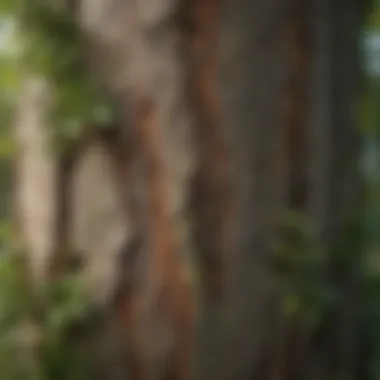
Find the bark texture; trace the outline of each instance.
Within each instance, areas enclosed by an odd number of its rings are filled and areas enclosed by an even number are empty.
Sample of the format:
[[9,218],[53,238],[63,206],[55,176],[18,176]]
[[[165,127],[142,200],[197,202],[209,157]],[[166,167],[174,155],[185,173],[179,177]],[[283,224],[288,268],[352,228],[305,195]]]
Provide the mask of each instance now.
[[15,192],[15,215],[19,232],[18,236],[22,239],[21,248],[28,252],[32,280],[38,289],[45,285],[49,275],[49,263],[55,247],[57,215],[56,211],[57,197],[57,161],[51,153],[52,147],[51,128],[49,124],[49,112],[51,108],[52,90],[48,83],[41,77],[31,75],[26,77],[23,91],[21,96],[15,123],[14,131],[18,149],[14,186]]
[[[354,38],[347,33],[357,27],[353,2],[281,0],[134,0],[128,1],[80,0],[75,15],[82,34],[89,70],[98,80],[100,87],[113,99],[120,119],[106,134],[93,127],[68,167],[57,173],[54,158],[41,155],[47,132],[41,132],[45,103],[31,99],[21,104],[16,129],[20,148],[17,179],[18,211],[34,278],[45,278],[47,260],[56,246],[77,250],[83,261],[83,276],[92,291],[92,297],[104,319],[94,342],[100,347],[98,379],[125,379],[128,373],[133,380],[188,380],[192,378],[227,380],[265,379],[276,380],[312,379],[337,373],[350,374],[355,353],[355,318],[359,282],[353,266],[336,273],[339,261],[333,260],[330,243],[343,237],[345,216],[359,199],[360,181],[356,166],[359,145],[353,114],[357,70],[354,63],[357,52],[351,48]],[[282,292],[272,253],[282,238],[280,219],[289,209],[309,214],[317,228],[318,238],[329,258],[321,278],[330,283],[330,270],[342,295],[328,327],[336,328],[334,348],[328,348],[328,334],[316,343],[303,318],[286,318],[282,309]],[[338,361],[334,369],[328,355]],[[54,231],[61,230],[59,245]]]

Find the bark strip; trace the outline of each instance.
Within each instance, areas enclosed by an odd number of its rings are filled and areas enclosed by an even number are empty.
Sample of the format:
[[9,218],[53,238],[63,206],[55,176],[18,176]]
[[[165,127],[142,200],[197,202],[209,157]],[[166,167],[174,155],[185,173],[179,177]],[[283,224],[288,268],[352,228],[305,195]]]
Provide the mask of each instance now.
[[192,74],[192,92],[195,111],[198,160],[198,169],[194,181],[193,208],[195,228],[195,239],[200,260],[200,270],[203,274],[203,286],[202,290],[208,300],[219,299],[226,290],[226,269],[231,248],[231,239],[233,228],[233,201],[230,154],[222,122],[221,106],[219,96],[220,89],[217,82],[219,62],[219,36],[220,0],[192,0],[188,8],[190,32],[189,41],[192,50],[191,57],[193,61]]

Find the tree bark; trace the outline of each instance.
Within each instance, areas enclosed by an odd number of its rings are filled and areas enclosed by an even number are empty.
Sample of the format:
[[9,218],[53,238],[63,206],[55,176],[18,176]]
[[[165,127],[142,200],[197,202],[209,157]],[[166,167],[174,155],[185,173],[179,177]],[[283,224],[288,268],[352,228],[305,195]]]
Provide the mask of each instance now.
[[14,186],[15,192],[14,200],[16,221],[19,232],[17,236],[22,240],[21,248],[28,252],[31,277],[37,289],[45,286],[49,277],[48,264],[55,248],[57,217],[56,208],[57,162],[54,156],[49,152],[52,148],[52,141],[48,117],[51,107],[52,91],[45,79],[37,76],[29,75],[25,80],[14,128],[14,133],[18,149]]
[[[354,37],[345,37],[353,24],[353,5],[319,0],[306,5],[300,0],[275,1],[215,0],[137,0],[124,2],[81,0],[75,16],[83,35],[83,48],[88,54],[89,69],[106,93],[114,99],[119,119],[109,135],[93,129],[66,171],[58,172],[54,156],[41,156],[43,141],[49,139],[47,132],[41,132],[44,110],[20,103],[20,119],[16,125],[20,147],[17,181],[17,212],[30,259],[33,278],[38,282],[47,276],[46,264],[59,246],[78,251],[83,261],[83,278],[89,284],[94,302],[102,312],[104,323],[97,340],[102,355],[111,357],[98,372],[98,378],[125,378],[127,371],[123,362],[128,360],[130,376],[134,379],[181,380],[196,379],[244,380],[254,378],[279,380],[315,378],[318,369],[326,376],[330,374],[329,357],[312,347],[314,343],[301,317],[290,323],[283,316],[280,288],[273,253],[281,238],[280,219],[289,209],[307,213],[317,227],[318,238],[329,255],[331,241],[344,236],[343,222],[349,209],[359,199],[360,179],[355,165],[358,155],[357,135],[353,117],[346,109],[354,109],[356,68],[353,63],[357,53],[349,47]],[[344,297],[332,325],[341,326],[333,352],[338,361],[339,372],[350,373],[355,351],[354,331],[357,290],[357,273],[350,267],[338,281]],[[330,282],[328,271],[334,263],[329,258],[323,280]],[[36,138],[26,138],[33,128]],[[324,349],[331,340],[327,339],[321,345]],[[61,230],[59,243],[56,231]]]

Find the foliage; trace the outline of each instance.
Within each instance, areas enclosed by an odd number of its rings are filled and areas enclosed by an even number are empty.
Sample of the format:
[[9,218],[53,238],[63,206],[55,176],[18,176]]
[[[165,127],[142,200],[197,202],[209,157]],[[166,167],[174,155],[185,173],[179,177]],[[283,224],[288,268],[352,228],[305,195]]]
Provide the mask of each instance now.
[[87,352],[72,333],[73,328],[77,332],[85,332],[92,326],[89,322],[91,310],[87,293],[79,276],[75,274],[67,274],[56,279],[49,284],[37,299],[29,282],[26,255],[12,248],[12,237],[9,223],[5,219],[0,225],[0,372],[2,380],[69,380],[82,380],[88,377],[87,373],[90,360]]
[[112,109],[105,98],[100,95],[96,85],[85,69],[79,32],[69,14],[63,9],[56,8],[57,2],[20,0],[0,0],[0,26],[12,25],[0,51],[0,190],[1,194],[0,217],[0,375],[3,380],[20,380],[73,380],[87,378],[88,352],[73,336],[73,329],[81,331],[89,326],[88,316],[89,312],[88,298],[78,276],[68,275],[55,281],[47,288],[41,299],[36,300],[30,289],[28,281],[27,270],[22,254],[11,251],[8,243],[10,238],[9,224],[6,220],[6,197],[10,184],[8,173],[10,168],[9,161],[13,154],[13,140],[9,131],[18,97],[22,88],[23,79],[29,72],[41,75],[50,82],[54,95],[54,107],[51,113],[51,125],[61,147],[66,141],[77,137],[85,126],[92,122],[107,124],[113,119]]
[[280,225],[280,235],[279,242],[274,251],[274,257],[283,295],[283,305],[284,313],[289,316],[296,314],[301,316],[310,328],[314,328],[318,323],[326,309],[333,300],[333,293],[326,285],[325,279],[322,275],[324,266],[326,262],[322,251],[318,244],[317,240],[314,236],[311,224],[303,214],[295,211],[289,211],[283,215]]
[[103,124],[109,123],[113,117],[112,108],[106,99],[99,93],[96,83],[85,68],[85,56],[83,55],[82,42],[79,31],[73,21],[72,15],[67,12],[64,7],[58,7],[56,2],[17,0],[10,2],[2,0],[0,2],[4,17],[12,20],[15,26],[12,45],[21,45],[21,53],[15,54],[3,54],[0,58],[0,88],[18,93],[23,76],[29,72],[39,74],[48,79],[53,88],[55,104],[51,114],[53,130],[62,144],[67,139],[76,138],[91,121]]
[[[87,319],[89,308],[87,296],[77,277],[67,276],[58,280],[47,288],[42,301],[44,307],[40,310],[36,310],[36,303],[27,280],[25,263],[21,254],[15,253],[0,257],[0,368],[1,378],[5,380],[15,380],[21,378],[25,380],[81,379],[86,378],[86,372],[89,361],[84,350],[74,341],[70,334],[70,330],[73,325],[79,325],[88,323]],[[37,353],[33,363],[25,359],[27,350],[35,350]]]

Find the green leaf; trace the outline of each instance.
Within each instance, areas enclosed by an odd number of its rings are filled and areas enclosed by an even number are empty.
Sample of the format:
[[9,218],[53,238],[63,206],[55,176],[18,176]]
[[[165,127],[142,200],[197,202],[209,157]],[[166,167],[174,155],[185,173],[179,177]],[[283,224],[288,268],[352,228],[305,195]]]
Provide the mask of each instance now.
[[285,316],[290,317],[296,314],[300,311],[300,302],[299,298],[296,294],[292,293],[284,296],[283,301],[283,311],[285,315]]

